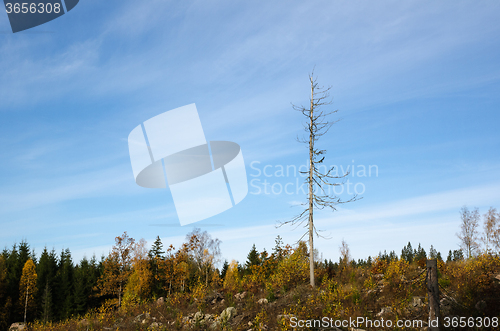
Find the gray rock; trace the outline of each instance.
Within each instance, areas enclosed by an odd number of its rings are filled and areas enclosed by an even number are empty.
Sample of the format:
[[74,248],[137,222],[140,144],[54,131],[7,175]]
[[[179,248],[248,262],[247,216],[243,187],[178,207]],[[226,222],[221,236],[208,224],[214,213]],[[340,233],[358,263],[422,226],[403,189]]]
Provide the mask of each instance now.
[[410,307],[415,308],[422,308],[424,305],[424,301],[423,303],[422,297],[415,296],[417,297],[413,297],[413,299],[411,303],[410,302]]
[[194,315],[192,322],[196,324],[199,323],[201,323],[204,319],[204,314],[201,312],[196,312]]
[[133,319],[133,323],[140,323],[145,324],[148,319],[150,319],[150,315],[149,313],[146,313],[138,315]]
[[19,323],[14,323],[10,325],[9,331],[20,331],[25,329],[25,324],[22,322],[17,322]]
[[162,325],[163,324],[158,322],[154,322],[148,327],[153,329],[161,327]]
[[389,313],[392,312],[392,307],[383,307],[381,311],[375,315],[378,317],[380,317]]
[[217,320],[217,322],[222,323],[220,324],[225,324],[229,323],[230,320],[235,317],[237,312],[235,308],[233,307],[228,307],[222,312]]
[[221,293],[217,292],[215,292],[205,298],[205,301],[208,303],[216,304],[218,302],[223,300],[224,298],[224,297]]

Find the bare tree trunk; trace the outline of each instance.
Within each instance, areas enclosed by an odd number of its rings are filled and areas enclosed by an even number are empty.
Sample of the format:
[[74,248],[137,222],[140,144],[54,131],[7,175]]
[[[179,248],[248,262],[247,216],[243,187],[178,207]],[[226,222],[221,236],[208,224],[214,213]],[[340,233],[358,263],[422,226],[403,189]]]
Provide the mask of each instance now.
[[310,284],[313,288],[315,287],[314,270],[314,257],[313,236],[314,232],[313,215],[313,173],[314,167],[313,162],[314,154],[314,142],[313,123],[314,101],[314,85],[311,77],[311,92],[310,117],[310,128],[309,151],[310,164],[309,173],[309,244],[310,274]]
[[117,306],[121,307],[121,297],[122,287],[122,283],[120,280],[119,293],[119,305]]
[[24,318],[24,323],[26,324],[27,309],[28,299],[29,290],[29,286],[28,284],[26,291],[25,305]]

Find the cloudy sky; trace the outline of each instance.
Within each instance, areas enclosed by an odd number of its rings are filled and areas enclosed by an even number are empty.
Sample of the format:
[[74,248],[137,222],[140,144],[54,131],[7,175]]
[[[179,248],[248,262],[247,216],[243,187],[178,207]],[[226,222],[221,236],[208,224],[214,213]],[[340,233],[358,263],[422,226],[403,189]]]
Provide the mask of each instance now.
[[[302,133],[303,118],[290,104],[307,104],[309,95],[308,75],[313,69],[320,85],[331,86],[332,104],[329,109],[339,111],[332,119],[342,118],[318,144],[329,152],[325,162],[341,171],[354,169],[341,196],[349,200],[356,188],[362,199],[339,207],[335,213],[327,210],[316,212],[316,225],[330,238],[315,241],[324,258],[338,259],[340,242],[344,237],[356,259],[392,250],[398,251],[409,241],[428,250],[431,244],[445,255],[449,249],[458,249],[459,211],[462,206],[478,207],[483,214],[491,206],[500,208],[500,111],[500,24],[498,18],[500,3],[484,1],[258,1],[82,0],[71,12],[39,27],[13,34],[6,14],[0,15],[0,246],[7,247],[26,239],[39,255],[44,246],[56,249],[70,248],[76,261],[85,256],[107,254],[116,237],[126,231],[134,238],[152,242],[158,234],[165,244],[179,245],[195,225],[222,240],[223,258],[243,261],[254,242],[259,250],[271,250],[277,234],[293,245],[306,231],[301,227],[276,227],[277,222],[289,220],[300,211],[306,196],[300,190],[303,178],[294,170],[307,163],[307,147],[295,141]],[[207,140],[231,140],[241,145],[249,182],[248,197],[227,212],[181,228],[169,189],[145,189],[134,183],[126,139],[133,128],[157,114],[195,102]]]

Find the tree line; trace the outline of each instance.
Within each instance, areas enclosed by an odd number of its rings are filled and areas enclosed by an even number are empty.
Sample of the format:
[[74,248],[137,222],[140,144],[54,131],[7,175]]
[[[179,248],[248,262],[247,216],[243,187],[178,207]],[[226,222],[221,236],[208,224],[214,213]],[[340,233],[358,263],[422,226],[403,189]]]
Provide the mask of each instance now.
[[58,254],[55,250],[44,249],[38,258],[27,242],[23,241],[19,244],[15,244],[9,249],[5,248],[0,255],[0,330],[6,330],[13,322],[39,320],[43,322],[58,321],[84,314],[103,305],[107,301],[116,302],[117,306],[128,304],[178,291],[190,291],[201,279],[206,284],[213,281],[213,274],[219,272],[215,267],[220,257],[220,240],[212,239],[208,233],[196,229],[187,235],[185,242],[177,251],[172,245],[165,249],[158,236],[149,251],[144,239],[136,241],[125,233],[115,238],[115,243],[110,253],[98,259],[94,256],[90,259],[85,257],[78,263],[74,264],[69,247]]
[[[315,276],[318,280],[342,276],[348,270],[370,267],[375,270],[377,265],[400,260],[424,266],[427,258],[443,260],[442,254],[431,246],[428,254],[420,244],[414,249],[409,241],[398,255],[395,251],[379,253],[376,257],[356,260],[351,258],[348,245],[344,240],[339,248],[340,257],[338,262],[322,260],[316,250],[311,255],[306,242],[300,242],[295,246],[285,245],[278,235],[274,247],[269,253],[265,249],[259,252],[254,244],[249,253],[245,263],[221,261],[220,240],[212,238],[205,230],[195,229],[187,235],[185,242],[177,249],[171,245],[166,248],[158,236],[149,250],[144,239],[136,241],[125,233],[115,238],[115,243],[107,256],[86,258],[74,264],[69,248],[63,249],[59,254],[45,247],[38,258],[26,241],[4,249],[0,255],[0,330],[6,330],[12,322],[39,320],[43,322],[64,320],[73,316],[82,315],[105,304],[112,307],[131,306],[156,298],[169,296],[176,293],[203,293],[209,288],[227,291],[267,289],[271,298],[274,292],[268,285],[284,289],[309,281],[310,256],[314,256]],[[455,262],[472,258],[480,253],[497,255],[500,250],[500,218],[498,212],[492,208],[483,216],[483,233],[478,232],[480,217],[477,209],[470,211],[465,207],[461,211],[462,230],[457,235],[460,239],[461,249],[449,251],[445,262]]]

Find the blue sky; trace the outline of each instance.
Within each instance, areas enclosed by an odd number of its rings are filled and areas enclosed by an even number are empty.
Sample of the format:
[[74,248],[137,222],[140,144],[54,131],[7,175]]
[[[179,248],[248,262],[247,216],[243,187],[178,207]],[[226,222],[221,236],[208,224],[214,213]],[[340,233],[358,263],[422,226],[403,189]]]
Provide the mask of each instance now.
[[[157,114],[195,102],[208,140],[231,140],[241,145],[249,180],[266,181],[278,188],[303,178],[258,175],[259,170],[306,164],[307,148],[294,140],[301,133],[303,119],[289,104],[307,104],[309,94],[308,75],[314,67],[320,84],[332,87],[333,105],[341,119],[319,143],[328,151],[326,164],[340,166],[376,166],[378,172],[366,177],[349,177],[350,182],[363,189],[362,200],[340,206],[336,212],[324,211],[316,213],[316,225],[332,238],[315,241],[323,257],[337,260],[339,244],[344,237],[356,259],[375,255],[380,251],[400,250],[409,241],[428,250],[431,244],[443,253],[458,248],[459,210],[463,205],[480,208],[482,214],[491,206],[500,208],[500,134],[497,126],[500,121],[500,24],[497,20],[500,3],[481,1],[385,1],[373,2],[351,1],[182,1],[150,0],[143,2],[82,0],[70,13],[38,27],[12,35],[6,13],[0,20],[0,242],[3,248],[26,239],[39,254],[44,246],[58,250],[69,247],[77,261],[84,256],[107,254],[116,237],[127,230],[130,236],[152,242],[158,234],[165,244],[179,245],[193,226],[180,227],[169,190],[146,189],[135,185],[128,153],[127,136],[134,127]],[[243,261],[254,242],[259,250],[272,248],[278,234],[291,244],[302,236],[304,228],[275,227],[276,221],[289,219],[299,211],[304,194],[261,194],[250,184],[248,196],[234,208],[194,225],[221,239],[224,258]]]

